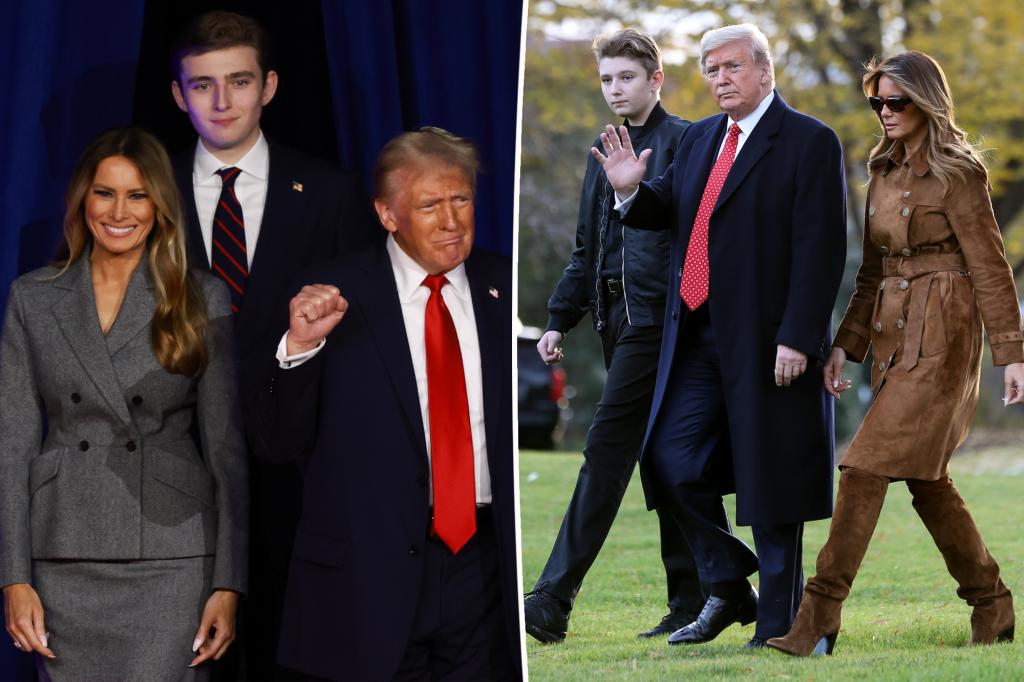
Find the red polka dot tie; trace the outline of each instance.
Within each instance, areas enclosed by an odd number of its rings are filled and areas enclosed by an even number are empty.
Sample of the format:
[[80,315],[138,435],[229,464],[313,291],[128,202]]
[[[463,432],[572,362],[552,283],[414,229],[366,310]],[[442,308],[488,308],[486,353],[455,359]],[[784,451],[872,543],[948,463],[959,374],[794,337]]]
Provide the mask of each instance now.
[[730,126],[723,150],[712,169],[701,200],[689,241],[680,285],[679,294],[690,310],[695,310],[708,298],[709,284],[709,266],[708,245],[709,219],[735,158],[741,129],[734,123]]
[[454,553],[458,552],[476,532],[476,500],[473,446],[463,363],[456,328],[440,291],[448,281],[443,275],[428,275],[422,284],[431,290],[425,310],[425,332],[430,440],[434,506],[433,531]]

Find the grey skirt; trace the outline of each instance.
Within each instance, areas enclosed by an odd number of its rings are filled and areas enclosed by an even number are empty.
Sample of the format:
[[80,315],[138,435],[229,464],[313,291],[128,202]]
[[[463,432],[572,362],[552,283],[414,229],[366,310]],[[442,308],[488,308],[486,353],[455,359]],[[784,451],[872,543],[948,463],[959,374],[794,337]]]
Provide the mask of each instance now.
[[209,661],[192,670],[188,665],[194,656],[191,650],[212,581],[213,557],[118,562],[33,560],[34,584],[43,606],[50,647],[57,658],[52,660],[36,654],[41,681],[63,682],[96,680],[154,682],[194,682],[208,679]]

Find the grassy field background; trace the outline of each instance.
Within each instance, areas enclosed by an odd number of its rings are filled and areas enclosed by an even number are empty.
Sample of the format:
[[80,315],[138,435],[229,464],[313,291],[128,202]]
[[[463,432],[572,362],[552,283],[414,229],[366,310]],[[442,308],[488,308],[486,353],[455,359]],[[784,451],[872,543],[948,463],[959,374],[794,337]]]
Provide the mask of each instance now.
[[[1024,621],[1015,644],[968,648],[970,608],[955,595],[956,584],[947,573],[942,558],[913,509],[904,483],[891,484],[879,526],[843,612],[843,625],[834,656],[826,659],[794,659],[769,650],[747,651],[741,647],[753,634],[753,626],[731,626],[710,645],[668,647],[664,638],[653,641],[638,639],[635,634],[656,624],[667,611],[663,569],[660,561],[656,515],[645,510],[638,477],[634,478],[611,533],[576,602],[565,642],[546,646],[526,636],[530,680],[682,680],[687,679],[814,680],[1024,680]],[[954,479],[972,511],[990,549],[1002,568],[1004,580],[1017,597],[1018,617],[1024,600],[1024,448],[1003,446],[954,458]],[[520,459],[524,590],[531,589],[546,560],[571,493],[582,458],[576,454],[523,452]],[[804,574],[813,575],[813,562],[827,535],[828,520],[806,524],[804,540]],[[738,528],[739,535],[753,547],[748,528]]]

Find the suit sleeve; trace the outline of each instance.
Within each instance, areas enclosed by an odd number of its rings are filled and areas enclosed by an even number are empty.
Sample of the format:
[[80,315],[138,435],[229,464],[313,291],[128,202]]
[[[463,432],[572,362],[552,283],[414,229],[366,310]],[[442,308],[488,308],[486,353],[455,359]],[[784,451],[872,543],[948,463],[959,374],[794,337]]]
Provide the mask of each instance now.
[[797,166],[790,236],[790,272],[786,305],[775,342],[798,350],[812,357],[821,357],[828,349],[822,345],[827,338],[831,315],[844,270],[846,241],[846,199],[843,153],[839,140],[831,129],[821,126],[815,130],[805,144]]
[[592,208],[586,200],[588,187],[594,182],[594,173],[602,173],[592,155],[589,159],[581,193],[576,233],[575,247],[570,256],[569,262],[547,304],[549,315],[547,329],[559,331],[564,335],[578,324],[589,308],[590,295],[586,288],[587,277],[585,272],[588,248],[594,248],[588,241],[587,229],[591,220],[590,212]]
[[30,460],[40,451],[42,434],[42,402],[35,381],[18,284],[12,285],[6,311],[0,354],[0,466],[0,587],[15,583],[32,583],[30,513]]
[[244,593],[247,589],[249,510],[248,466],[237,383],[234,340],[229,294],[223,282],[209,278],[205,288],[209,318],[205,336],[208,356],[208,364],[197,385],[197,414],[200,438],[204,459],[216,485],[216,504],[218,512],[217,542],[212,585],[214,589],[228,589]]

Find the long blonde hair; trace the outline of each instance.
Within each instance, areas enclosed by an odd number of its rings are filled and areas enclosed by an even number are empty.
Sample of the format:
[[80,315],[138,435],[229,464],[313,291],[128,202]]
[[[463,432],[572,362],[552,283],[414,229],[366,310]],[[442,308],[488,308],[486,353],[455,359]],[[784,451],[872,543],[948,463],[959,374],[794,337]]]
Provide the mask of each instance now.
[[[920,151],[930,170],[947,193],[953,178],[963,181],[971,175],[978,174],[987,181],[987,171],[978,149],[968,140],[967,134],[955,124],[953,99],[945,75],[940,66],[932,57],[921,52],[909,51],[884,59],[876,57],[866,65],[866,72],[863,78],[863,90],[866,96],[876,96],[880,77],[886,76],[903,91],[926,117],[927,133]],[[870,152],[868,164],[869,175],[883,168],[890,153],[904,144],[898,140],[891,140],[884,136]]]
[[202,374],[208,360],[205,336],[208,314],[204,298],[197,283],[189,276],[180,198],[167,152],[153,135],[138,128],[118,128],[105,131],[85,149],[75,167],[67,190],[64,226],[65,246],[60,266],[62,272],[86,253],[93,238],[85,222],[85,202],[101,161],[112,156],[124,156],[136,166],[155,212],[154,226],[147,238],[148,264],[155,292],[155,307],[151,324],[153,353],[167,371],[195,378]]

